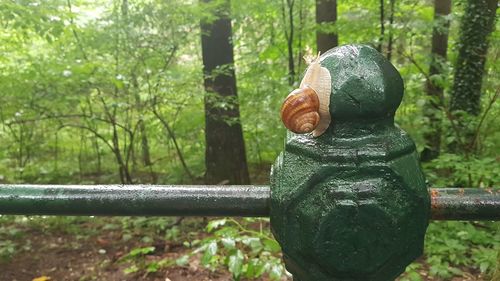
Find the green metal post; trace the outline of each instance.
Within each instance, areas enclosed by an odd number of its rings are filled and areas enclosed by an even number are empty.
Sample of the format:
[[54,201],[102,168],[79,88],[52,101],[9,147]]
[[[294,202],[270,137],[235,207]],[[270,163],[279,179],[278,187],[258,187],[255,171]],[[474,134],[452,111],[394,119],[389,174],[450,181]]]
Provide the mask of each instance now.
[[297,281],[382,281],[393,280],[405,270],[406,266],[422,254],[424,238],[430,215],[431,203],[414,144],[408,135],[394,124],[394,115],[402,99],[404,86],[402,79],[394,66],[372,47],[359,45],[347,45],[330,50],[320,57],[319,63],[329,74],[331,84],[328,108],[331,121],[326,131],[317,138],[311,134],[299,135],[289,132],[284,150],[273,167],[271,178],[271,226],[276,239],[281,245],[286,266]]

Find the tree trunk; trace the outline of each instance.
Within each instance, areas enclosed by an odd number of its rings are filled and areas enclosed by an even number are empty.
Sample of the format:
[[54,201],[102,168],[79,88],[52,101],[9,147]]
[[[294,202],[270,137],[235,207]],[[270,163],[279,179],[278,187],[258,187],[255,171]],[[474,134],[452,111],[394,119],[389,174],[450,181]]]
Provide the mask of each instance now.
[[80,139],[78,157],[79,177],[80,181],[83,181],[84,176],[83,167],[83,151],[85,139],[83,130],[80,130]]
[[390,4],[389,23],[390,28],[389,31],[389,35],[387,49],[387,54],[386,56],[389,61],[391,61],[392,57],[393,45],[393,41],[394,23],[395,5],[395,1],[397,0],[390,0]]
[[304,4],[304,0],[299,0],[299,24],[297,32],[298,54],[296,58],[297,65],[296,69],[300,71],[302,69],[302,65],[304,60],[303,58],[304,56],[303,43],[305,23],[307,21],[308,7]]
[[425,162],[430,161],[438,157],[440,153],[442,128],[442,108],[444,101],[443,90],[443,85],[433,82],[432,78],[443,74],[443,66],[447,59],[448,34],[450,23],[446,17],[451,13],[451,0],[434,0],[434,24],[432,36],[431,59],[428,77],[425,89],[430,103],[424,109],[424,115],[429,121],[429,131],[424,134],[424,137],[426,146],[421,154],[421,160]]
[[477,132],[472,128],[469,116],[471,117],[479,115],[481,111],[481,92],[482,82],[488,48],[488,38],[494,28],[496,9],[498,4],[498,0],[468,0],[466,4],[465,11],[461,21],[460,37],[458,42],[459,50],[459,55],[455,67],[454,82],[450,100],[450,115],[454,122],[457,134],[457,141],[450,143],[448,147],[451,152],[456,152],[460,151],[466,154],[473,153]]
[[295,29],[293,17],[295,0],[284,0],[281,5],[282,11],[282,16],[284,25],[284,29],[285,37],[287,42],[288,60],[288,79],[289,85],[293,85],[295,81],[295,77],[296,71],[295,72],[294,53],[293,46]]
[[380,16],[380,30],[379,41],[377,46],[377,50],[382,53],[384,37],[385,35],[385,14],[384,1],[386,0],[380,0],[379,4]]
[[[157,179],[156,175],[153,170],[150,152],[149,140],[148,139],[146,127],[144,120],[140,119],[138,124],[141,140],[140,144],[141,148],[142,160],[143,165],[150,170],[150,173],[152,182],[156,183]],[[132,80],[132,85],[134,90],[135,104],[136,108],[142,116],[143,113],[143,105],[140,98],[139,91],[140,93],[140,87],[134,70],[131,74]]]
[[[237,96],[233,54],[231,21],[229,17],[230,11],[230,1],[224,1],[215,11],[217,19],[211,22],[201,22],[202,36],[201,40],[204,69],[205,104],[206,172],[205,181],[209,184],[225,183],[234,184],[249,184],[249,177],[246,159],[244,143]],[[212,0],[202,0],[207,3]]]
[[100,148],[98,138],[94,135],[93,139],[92,140],[96,155],[96,161],[97,159],[96,167],[96,171],[97,179],[101,179],[100,178],[102,174],[102,164]]
[[[325,24],[332,25],[336,23],[337,19],[337,0],[316,0],[316,23],[320,29],[316,31],[316,36],[317,50],[322,53],[323,53],[334,47],[338,46],[338,34],[335,32],[330,32],[332,31],[325,32],[321,30],[321,25]],[[327,29],[332,29],[329,25]]]
[[488,37],[493,31],[498,0],[468,0],[466,5],[465,12],[462,18],[459,43],[459,56],[455,68],[454,82],[450,104],[450,108],[452,112],[463,111],[472,115],[478,115],[480,112],[480,104],[482,80],[488,47]]
[[151,165],[152,165],[152,163],[150,155],[149,140],[148,140],[146,128],[144,122],[141,120],[139,124],[139,128],[141,135],[141,145],[142,159],[143,165],[147,167]]

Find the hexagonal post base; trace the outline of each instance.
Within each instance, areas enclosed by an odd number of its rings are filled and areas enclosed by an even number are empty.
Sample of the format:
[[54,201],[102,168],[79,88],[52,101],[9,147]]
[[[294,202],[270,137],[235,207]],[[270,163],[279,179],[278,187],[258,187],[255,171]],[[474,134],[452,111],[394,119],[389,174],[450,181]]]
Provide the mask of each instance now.
[[332,122],[326,132],[320,136],[288,134],[285,148],[273,167],[271,178],[271,224],[274,235],[281,244],[287,268],[294,276],[294,281],[383,281],[394,280],[416,258],[422,254],[424,237],[430,212],[430,200],[413,142],[406,133],[394,125],[394,114],[401,101],[403,92],[403,82],[397,70],[376,50],[367,46],[350,45],[333,49],[322,55],[319,63],[331,73],[331,91],[329,108]]

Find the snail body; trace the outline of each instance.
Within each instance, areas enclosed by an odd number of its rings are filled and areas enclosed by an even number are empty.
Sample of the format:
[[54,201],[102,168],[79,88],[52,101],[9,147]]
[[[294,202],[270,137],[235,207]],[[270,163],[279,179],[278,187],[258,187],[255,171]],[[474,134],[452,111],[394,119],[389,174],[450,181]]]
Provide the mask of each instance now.
[[310,63],[300,84],[300,88],[291,92],[285,100],[281,109],[281,118],[285,126],[294,133],[302,134],[312,132],[313,136],[317,137],[323,134],[329,126],[331,120],[329,108],[331,89],[331,79],[330,72],[320,64],[320,54]]

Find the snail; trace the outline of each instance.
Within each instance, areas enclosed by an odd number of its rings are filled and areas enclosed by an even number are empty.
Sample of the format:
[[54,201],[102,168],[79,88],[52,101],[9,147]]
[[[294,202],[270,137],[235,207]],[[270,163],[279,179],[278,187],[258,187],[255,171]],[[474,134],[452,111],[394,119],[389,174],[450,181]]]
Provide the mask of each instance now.
[[324,67],[320,66],[320,54],[318,53],[317,57],[311,61],[302,80],[298,89],[293,90],[286,98],[281,108],[281,118],[286,128],[295,133],[299,134],[303,134],[312,132],[313,136],[317,137],[323,134],[329,126],[331,120],[329,108],[331,89],[331,79],[330,72]]

